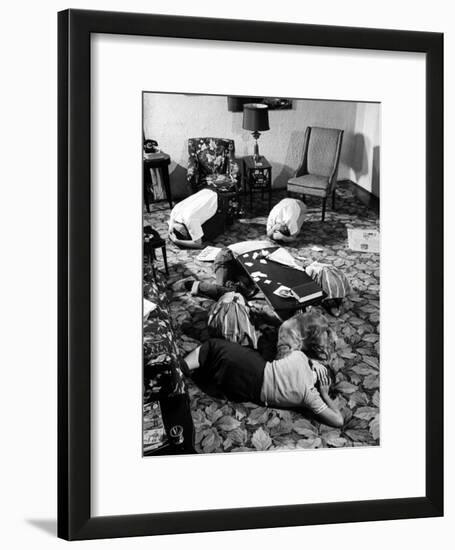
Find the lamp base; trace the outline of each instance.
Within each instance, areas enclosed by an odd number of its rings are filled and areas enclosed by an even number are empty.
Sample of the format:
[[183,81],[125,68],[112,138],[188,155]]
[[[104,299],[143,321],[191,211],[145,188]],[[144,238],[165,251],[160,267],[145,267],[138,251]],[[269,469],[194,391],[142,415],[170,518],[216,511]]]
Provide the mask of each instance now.
[[259,153],[259,150],[258,139],[260,136],[259,132],[255,132],[253,135],[253,136],[255,139],[254,149],[253,158],[254,162],[256,163],[260,161],[261,157]]

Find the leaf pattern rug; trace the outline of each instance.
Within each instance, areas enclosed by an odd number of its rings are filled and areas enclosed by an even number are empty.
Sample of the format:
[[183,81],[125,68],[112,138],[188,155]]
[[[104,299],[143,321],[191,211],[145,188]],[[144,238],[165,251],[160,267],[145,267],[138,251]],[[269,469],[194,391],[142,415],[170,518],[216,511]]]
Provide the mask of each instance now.
[[[308,198],[308,215],[298,239],[286,248],[297,257],[306,258],[305,264],[315,260],[332,264],[344,271],[352,287],[352,294],[345,300],[341,317],[327,316],[338,337],[337,357],[333,365],[336,371],[336,400],[344,415],[345,425],[341,430],[328,427],[305,415],[302,411],[285,410],[261,407],[251,403],[235,404],[221,397],[214,397],[205,392],[191,380],[187,382],[196,434],[195,443],[196,450],[203,453],[252,451],[257,450],[331,448],[379,445],[379,276],[379,254],[355,252],[348,248],[347,228],[379,229],[378,215],[357,200],[349,187],[340,185],[337,189],[337,211],[327,210],[325,223],[320,222],[321,209],[319,201]],[[208,311],[214,301],[169,290],[170,312],[178,347],[184,355],[208,338],[207,327]],[[247,240],[264,239],[267,214],[267,201],[258,198],[244,219],[237,220],[225,233],[209,244],[219,246]],[[183,277],[192,276],[200,280],[213,281],[212,264],[197,261],[198,250],[182,250],[167,241],[167,250],[170,273],[167,279],[169,285]],[[153,204],[151,214],[144,213],[144,224],[149,224],[165,237],[170,208],[163,203]],[[251,303],[257,318],[263,317],[261,330],[276,331],[269,307],[259,294]],[[274,204],[286,195],[276,190],[273,197]],[[156,268],[164,272],[160,250]]]

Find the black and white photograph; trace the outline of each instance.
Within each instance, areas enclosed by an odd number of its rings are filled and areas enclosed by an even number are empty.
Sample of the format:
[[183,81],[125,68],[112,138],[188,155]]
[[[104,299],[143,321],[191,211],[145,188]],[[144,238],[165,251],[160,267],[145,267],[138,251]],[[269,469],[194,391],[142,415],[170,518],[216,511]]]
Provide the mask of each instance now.
[[143,91],[142,106],[143,220],[143,409],[142,456],[368,447],[380,445],[380,184],[381,106],[379,102],[184,94]]
[[359,5],[358,0],[307,2],[171,0],[156,2],[27,0],[4,5],[2,34],[2,237],[2,414],[2,547],[8,550],[61,550],[68,541],[89,550],[205,550],[282,549],[385,550],[403,540],[411,550],[446,549],[455,537],[454,440],[449,434],[455,419],[455,368],[447,366],[455,324],[450,280],[454,277],[455,185],[445,183],[455,148],[455,77],[455,22],[449,2],[418,3],[406,0]]

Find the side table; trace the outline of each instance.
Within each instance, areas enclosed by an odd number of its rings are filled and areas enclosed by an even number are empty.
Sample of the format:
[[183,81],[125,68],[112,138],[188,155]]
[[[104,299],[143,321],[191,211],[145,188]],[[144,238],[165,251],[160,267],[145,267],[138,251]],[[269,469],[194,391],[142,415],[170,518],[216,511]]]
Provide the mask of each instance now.
[[151,169],[157,170],[161,175],[165,190],[167,199],[172,210],[172,197],[171,193],[168,168],[170,163],[170,156],[164,153],[160,152],[158,153],[150,153],[143,161],[143,187],[144,199],[147,211],[150,212],[149,206],[150,200],[149,191],[149,187],[152,187]]
[[252,156],[247,156],[243,158],[244,189],[245,193],[248,191],[250,195],[250,208],[252,208],[252,199],[253,191],[261,190],[263,198],[264,191],[268,191],[268,201],[269,211],[271,208],[271,184],[272,180],[271,173],[272,168],[267,159],[262,155],[257,163]]

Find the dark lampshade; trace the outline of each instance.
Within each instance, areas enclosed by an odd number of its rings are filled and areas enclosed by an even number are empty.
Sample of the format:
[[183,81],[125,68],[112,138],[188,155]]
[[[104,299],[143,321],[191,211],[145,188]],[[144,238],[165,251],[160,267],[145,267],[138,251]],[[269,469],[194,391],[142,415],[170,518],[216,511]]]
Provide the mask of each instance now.
[[258,103],[250,103],[244,105],[243,112],[243,129],[251,131],[262,131],[269,130],[268,106],[264,104]]

